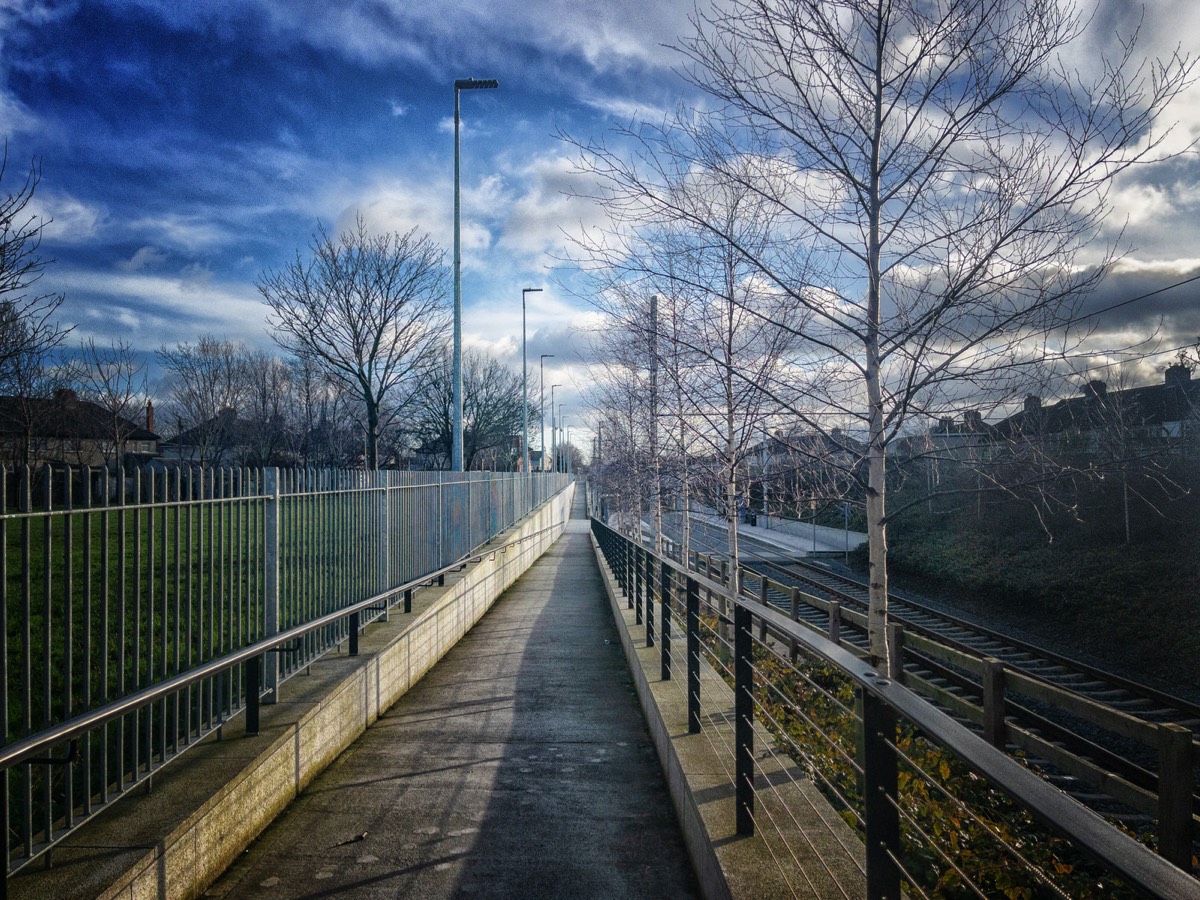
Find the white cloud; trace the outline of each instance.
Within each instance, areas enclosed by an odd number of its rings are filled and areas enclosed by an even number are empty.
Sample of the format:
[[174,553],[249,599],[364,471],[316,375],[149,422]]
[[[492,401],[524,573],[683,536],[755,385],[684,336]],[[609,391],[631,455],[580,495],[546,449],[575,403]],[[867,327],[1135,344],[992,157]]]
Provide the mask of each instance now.
[[562,258],[569,244],[582,238],[585,229],[603,224],[607,220],[603,209],[593,202],[576,195],[586,192],[586,184],[574,172],[574,162],[570,159],[556,153],[536,157],[512,173],[512,180],[524,186],[510,203],[499,241],[499,246],[519,252],[533,265],[550,265],[554,259]]
[[127,273],[135,273],[150,268],[156,268],[166,261],[166,254],[151,246],[144,246],[137,250],[130,259],[118,261],[116,266],[119,271]]
[[227,232],[208,217],[198,214],[188,215],[168,213],[155,217],[149,216],[131,221],[128,226],[131,231],[144,234],[157,242],[170,244],[186,252],[209,248],[224,244],[229,238]]
[[118,335],[137,346],[148,349],[181,341],[192,341],[201,333],[231,336],[265,346],[270,346],[265,317],[265,308],[252,285],[219,283],[203,267],[189,267],[178,277],[140,272],[105,272],[55,268],[52,288],[66,292],[63,320],[79,322],[100,336]]
[[84,243],[94,238],[104,217],[103,210],[67,195],[39,190],[31,200],[25,211],[43,222],[42,236],[65,243]]

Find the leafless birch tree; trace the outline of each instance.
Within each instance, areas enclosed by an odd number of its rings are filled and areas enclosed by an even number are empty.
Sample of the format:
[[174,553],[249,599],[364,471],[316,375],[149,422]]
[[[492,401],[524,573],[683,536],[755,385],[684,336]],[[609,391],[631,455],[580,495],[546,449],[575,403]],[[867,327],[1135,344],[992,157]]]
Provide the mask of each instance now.
[[[929,415],[972,396],[1020,395],[1022,372],[1061,348],[1081,296],[1103,276],[1109,259],[1083,260],[1079,249],[1100,237],[1111,180],[1132,165],[1161,156],[1166,148],[1158,114],[1192,79],[1193,61],[1179,52],[1164,61],[1137,63],[1135,35],[1122,42],[1117,58],[1098,62],[1091,75],[1070,69],[1064,51],[1087,31],[1078,7],[1060,0],[727,0],[697,21],[694,35],[680,43],[687,76],[717,103],[713,113],[681,115],[666,127],[626,130],[621,139],[635,141],[635,157],[600,145],[588,147],[588,173],[608,184],[615,204],[648,209],[657,220],[673,215],[735,246],[762,280],[790,296],[806,315],[799,326],[810,355],[797,361],[795,377],[802,382],[821,372],[820,383],[799,386],[808,399],[792,412],[815,431],[827,430],[828,416],[853,420],[866,438],[866,507],[870,549],[870,650],[886,665],[887,535],[886,471],[889,446],[913,415]],[[671,176],[695,163],[715,171],[777,210],[777,228],[808,255],[801,280],[776,254],[741,245],[723,217],[707,215],[664,189]]]

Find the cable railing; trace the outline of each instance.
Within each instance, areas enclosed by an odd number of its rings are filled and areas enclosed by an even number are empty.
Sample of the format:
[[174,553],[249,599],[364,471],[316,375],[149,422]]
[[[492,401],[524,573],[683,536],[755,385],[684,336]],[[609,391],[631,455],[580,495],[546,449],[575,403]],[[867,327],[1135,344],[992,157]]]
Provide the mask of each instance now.
[[254,469],[145,469],[115,471],[50,467],[0,472],[0,491],[9,504],[0,517],[0,724],[5,729],[0,747],[0,813],[8,839],[6,872],[12,873],[53,846],[101,810],[245,710],[256,720],[259,700],[274,702],[279,683],[343,641],[355,652],[359,628],[401,602],[410,610],[414,588],[443,578],[505,529],[568,485],[568,475]]
[[813,861],[795,804],[811,802],[802,785],[808,779],[822,794],[824,809],[812,813],[851,824],[863,842],[858,850],[869,897],[1117,896],[1200,897],[1200,882],[1010,758],[976,734],[838,644],[792,620],[786,613],[732,589],[720,571],[687,569],[593,520],[592,528],[605,559],[633,611],[638,640],[661,654],[661,679],[686,694],[689,732],[706,736],[734,789],[737,833],[762,835],[768,852],[795,893],[802,896]]

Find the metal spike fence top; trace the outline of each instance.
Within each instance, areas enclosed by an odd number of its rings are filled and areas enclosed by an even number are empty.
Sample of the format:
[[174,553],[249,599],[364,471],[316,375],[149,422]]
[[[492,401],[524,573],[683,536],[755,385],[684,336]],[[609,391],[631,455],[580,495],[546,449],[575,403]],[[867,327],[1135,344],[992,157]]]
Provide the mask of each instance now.
[[[0,469],[0,705],[0,744],[9,745],[286,630],[372,597],[457,562],[567,485],[567,476],[514,473],[366,472],[359,470],[166,468],[118,469],[57,467]],[[8,870],[12,872],[240,711],[245,703],[244,669],[236,666],[100,726],[41,759],[18,764],[0,774],[0,812],[8,839]],[[269,701],[278,683],[348,637],[349,624],[344,617],[269,657],[263,683]],[[386,616],[386,603],[371,615]]]

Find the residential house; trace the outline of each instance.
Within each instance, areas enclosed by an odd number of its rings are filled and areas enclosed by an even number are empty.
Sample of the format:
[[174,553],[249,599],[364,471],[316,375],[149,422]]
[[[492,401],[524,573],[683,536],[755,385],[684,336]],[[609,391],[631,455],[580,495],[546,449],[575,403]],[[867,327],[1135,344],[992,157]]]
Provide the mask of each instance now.
[[0,396],[0,461],[7,465],[62,465],[98,467],[108,465],[136,466],[150,460],[158,453],[159,437],[154,431],[152,404],[147,403],[147,420],[144,426],[91,401],[81,400],[73,390],[59,389],[51,397],[31,398],[12,396]]

